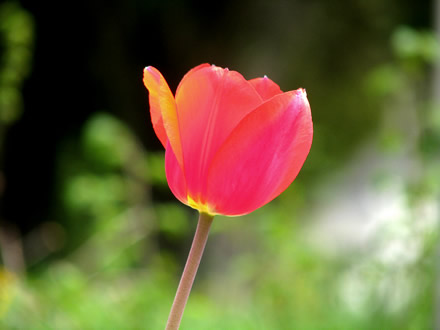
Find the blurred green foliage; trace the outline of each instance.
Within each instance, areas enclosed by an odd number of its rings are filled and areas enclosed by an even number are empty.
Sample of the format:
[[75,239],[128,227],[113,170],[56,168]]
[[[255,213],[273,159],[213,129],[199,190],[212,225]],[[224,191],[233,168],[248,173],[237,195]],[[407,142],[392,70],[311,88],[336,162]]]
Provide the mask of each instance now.
[[[273,202],[250,215],[238,218],[216,217],[206,250],[180,329],[415,329],[433,329],[436,305],[438,233],[436,199],[440,192],[438,157],[440,129],[439,113],[426,92],[431,64],[438,59],[439,47],[432,33],[398,26],[388,42],[392,57],[372,67],[361,83],[346,89],[347,99],[339,100],[340,93],[330,93],[328,102],[345,107],[354,104],[359,93],[368,95],[375,114],[360,113],[354,123],[348,120],[346,132],[338,132],[334,112],[321,118],[315,128],[318,138],[303,172],[289,189]],[[79,136],[64,141],[58,152],[57,177],[56,220],[49,219],[38,230],[24,237],[22,244],[35,254],[27,254],[27,270],[23,275],[9,268],[7,262],[0,270],[0,328],[12,329],[163,329],[196,225],[196,212],[174,201],[167,186],[164,170],[164,151],[148,152],[123,120],[104,112],[96,112],[85,124]],[[345,158],[329,154],[328,150],[341,149],[341,141],[347,141],[347,148],[356,142],[346,139],[359,129],[363,120],[369,125],[377,124],[377,129],[370,132],[381,157],[416,162],[416,175],[401,175],[397,166],[377,172],[368,180],[377,195],[389,190],[398,177],[397,211],[384,214],[386,221],[380,222],[373,238],[363,245],[343,245],[342,251],[332,252],[332,245],[322,247],[310,233],[312,225],[316,224],[315,213],[332,196],[322,195],[318,184],[309,175],[337,169]],[[14,4],[0,8],[0,25],[5,36],[18,26],[19,32],[5,45],[12,45],[18,55],[2,57],[0,91],[14,89],[18,100],[22,81],[28,71],[27,64],[11,75],[4,73],[15,68],[12,57],[29,62],[28,49],[32,44],[32,19]],[[4,102],[0,93],[0,101],[12,105],[1,117],[6,124],[18,117],[19,101]],[[345,234],[361,241],[361,229],[356,229]],[[330,195],[340,194],[335,185],[330,185]],[[392,209],[395,201],[390,198],[384,203]],[[316,100],[315,104],[323,106],[328,100]],[[334,235],[329,229],[325,236]]]
[[[59,166],[62,185],[60,193],[69,218],[61,224],[70,231],[87,226],[86,236],[78,240],[78,235],[69,234],[67,238],[75,240],[64,255],[23,277],[3,282],[4,292],[8,292],[7,311],[0,322],[8,329],[163,329],[187,250],[177,254],[168,248],[183,241],[188,248],[195,224],[195,213],[176,203],[151,203],[150,186],[166,186],[163,165],[163,152],[156,155],[146,153],[122,122],[104,113],[98,113],[86,123],[77,149],[63,148],[65,153]],[[307,203],[301,197],[302,183],[299,179],[293,187],[275,201],[253,214],[239,219],[218,217],[215,221],[205,256],[182,323],[182,329],[426,329],[430,328],[434,298],[435,254],[438,234],[422,228],[417,235],[411,232],[415,226],[410,215],[405,222],[385,227],[370,251],[353,251],[335,257],[322,252],[304,234],[303,224],[291,220],[306,217]],[[374,250],[394,237],[402,238],[402,234],[422,245],[420,256],[408,263],[389,264],[376,256]]]
[[18,119],[22,110],[22,103],[21,88],[24,80],[30,72],[34,35],[34,29],[32,16],[24,10],[16,3],[16,2],[8,1],[0,5],[0,90],[0,124],[2,127],[11,123]]

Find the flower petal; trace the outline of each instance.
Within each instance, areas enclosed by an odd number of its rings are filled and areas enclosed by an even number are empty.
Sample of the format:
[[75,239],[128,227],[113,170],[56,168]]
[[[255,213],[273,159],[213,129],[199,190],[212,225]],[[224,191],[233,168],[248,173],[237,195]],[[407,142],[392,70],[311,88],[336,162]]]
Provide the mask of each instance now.
[[168,146],[165,153],[165,166],[167,181],[170,188],[175,197],[185,204],[188,204],[187,197],[187,189],[186,180],[182,168],[179,164],[175,155],[172,148]]
[[191,199],[198,203],[204,204],[203,192],[206,188],[207,171],[216,152],[238,123],[250,112],[262,103],[262,99],[249,82],[245,80],[241,74],[214,66],[210,66],[194,70],[187,74],[179,86],[176,93],[176,101],[178,112],[183,153],[185,176],[187,180],[188,190]]
[[181,147],[179,127],[176,105],[174,98],[165,79],[159,71],[153,67],[149,66],[144,69],[144,73],[143,80],[144,84],[149,91],[150,111],[154,130],[164,147],[166,148],[168,139],[178,160],[179,164],[183,164],[182,148]]
[[[193,68],[185,74],[181,81],[180,82],[177,88],[177,91],[179,90],[180,86],[184,83],[186,79],[191,77],[195,72],[201,69],[210,67],[211,65],[207,63],[203,63]],[[177,92],[175,93],[177,94]]]
[[297,175],[309,152],[312,142],[313,130],[310,107],[304,90],[300,89],[275,96],[244,118],[228,138],[216,155],[209,170],[208,181],[207,201],[216,212],[225,215],[239,215],[249,213],[272,200],[288,187]]
[[262,77],[264,78],[257,78],[249,80],[249,81],[253,86],[262,98],[265,101],[271,98],[276,95],[281,94],[282,92],[279,86],[266,76]]

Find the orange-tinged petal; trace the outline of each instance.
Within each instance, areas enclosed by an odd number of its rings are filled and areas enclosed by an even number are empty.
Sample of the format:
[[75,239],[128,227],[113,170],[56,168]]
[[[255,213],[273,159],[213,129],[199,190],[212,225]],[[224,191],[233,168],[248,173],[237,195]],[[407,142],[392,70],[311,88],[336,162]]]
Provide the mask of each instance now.
[[282,92],[279,86],[266,76],[262,77],[264,78],[257,78],[249,80],[249,81],[253,86],[262,98],[265,101],[271,98],[276,95],[281,94]]
[[214,66],[206,66],[188,72],[176,91],[176,101],[178,112],[183,153],[185,174],[189,196],[195,203],[204,204],[204,192],[206,188],[207,171],[216,152],[238,123],[249,113],[262,103],[262,99],[251,84],[243,78],[241,74]]
[[206,196],[207,201],[216,212],[225,215],[238,215],[250,213],[273,199],[286,189],[296,177],[308,154],[312,143],[313,129],[310,108],[304,89],[294,91],[274,96],[243,119],[228,138],[214,157],[208,176],[208,190]]
[[[179,90],[180,86],[184,83],[187,78],[191,78],[192,75],[197,71],[201,69],[210,67],[211,65],[208,63],[203,63],[193,68],[185,74],[181,81],[180,82],[177,88],[177,91]],[[177,94],[177,92],[175,93]]]
[[166,147],[169,139],[170,144],[179,163],[179,164],[183,165],[183,157],[180,137],[179,124],[175,100],[166,81],[160,72],[153,67],[149,66],[144,69],[143,81],[146,87],[149,91],[150,110],[153,127],[162,144]]

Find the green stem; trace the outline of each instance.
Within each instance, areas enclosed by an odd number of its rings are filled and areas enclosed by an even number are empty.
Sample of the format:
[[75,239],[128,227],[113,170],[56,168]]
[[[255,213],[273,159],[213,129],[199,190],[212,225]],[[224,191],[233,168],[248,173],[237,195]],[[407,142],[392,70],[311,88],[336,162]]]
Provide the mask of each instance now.
[[211,225],[213,220],[213,216],[204,213],[200,213],[197,227],[188,258],[181,278],[166,326],[166,330],[175,330],[179,329],[180,323],[197,271],[199,265],[201,260],[208,236]]

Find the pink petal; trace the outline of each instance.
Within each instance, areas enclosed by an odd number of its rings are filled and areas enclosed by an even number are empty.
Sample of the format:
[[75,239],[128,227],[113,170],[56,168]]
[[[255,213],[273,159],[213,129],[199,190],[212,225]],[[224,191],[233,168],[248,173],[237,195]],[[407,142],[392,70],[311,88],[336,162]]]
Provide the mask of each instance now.
[[187,189],[186,180],[182,168],[179,164],[175,155],[173,149],[168,146],[166,149],[165,158],[165,166],[167,181],[170,188],[175,197],[185,204],[188,204],[187,199]]
[[312,142],[313,130],[310,107],[304,90],[300,89],[275,96],[263,104],[241,121],[214,157],[208,176],[208,188],[206,200],[217,213],[228,215],[238,215],[250,213],[275,198],[290,185],[297,175],[309,152]]
[[177,92],[181,86],[185,81],[187,78],[191,78],[192,75],[197,71],[201,69],[210,67],[211,65],[207,63],[203,63],[193,68],[185,74],[181,81],[180,82],[177,88],[176,95],[177,93]]
[[279,86],[266,76],[262,77],[264,78],[256,78],[248,81],[253,85],[253,86],[262,98],[265,101],[276,95],[281,94],[282,92]]
[[176,95],[176,101],[178,112],[184,163],[184,168],[189,196],[198,203],[205,204],[204,193],[206,186],[207,171],[216,152],[238,123],[250,112],[262,103],[262,99],[249,82],[244,79],[242,75],[237,72],[213,66],[193,70],[185,76],[178,88]]

